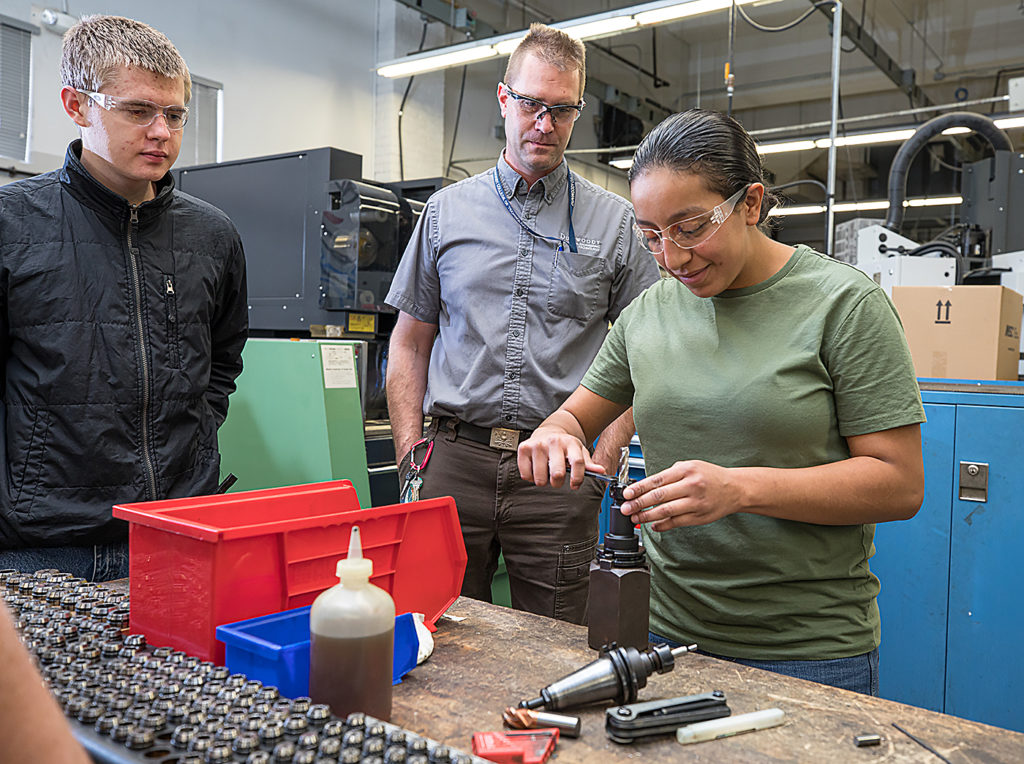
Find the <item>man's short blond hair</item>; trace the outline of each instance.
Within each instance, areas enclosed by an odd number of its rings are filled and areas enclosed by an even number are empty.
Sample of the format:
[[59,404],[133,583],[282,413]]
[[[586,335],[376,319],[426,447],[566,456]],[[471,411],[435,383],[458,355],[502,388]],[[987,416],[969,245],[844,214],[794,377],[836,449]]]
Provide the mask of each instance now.
[[534,22],[528,33],[515,49],[510,56],[504,77],[505,83],[510,83],[515,77],[526,55],[533,54],[546,63],[563,71],[577,70],[579,77],[579,97],[582,98],[585,86],[586,74],[585,47],[581,41],[556,28]]
[[84,17],[66,32],[63,39],[60,73],[63,85],[81,90],[98,92],[111,81],[119,66],[137,67],[170,79],[181,79],[184,84],[184,102],[188,103],[191,96],[191,80],[188,68],[180,53],[165,35],[147,24],[125,17],[105,15],[91,15]]

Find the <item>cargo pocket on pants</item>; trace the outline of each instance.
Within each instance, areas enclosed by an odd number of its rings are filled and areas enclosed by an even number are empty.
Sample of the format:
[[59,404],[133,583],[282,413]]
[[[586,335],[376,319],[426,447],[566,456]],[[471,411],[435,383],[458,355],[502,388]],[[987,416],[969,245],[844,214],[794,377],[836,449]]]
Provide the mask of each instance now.
[[563,545],[559,553],[556,583],[554,617],[563,620],[567,620],[581,624],[585,618],[590,564],[595,556],[597,544],[597,536],[589,540]]

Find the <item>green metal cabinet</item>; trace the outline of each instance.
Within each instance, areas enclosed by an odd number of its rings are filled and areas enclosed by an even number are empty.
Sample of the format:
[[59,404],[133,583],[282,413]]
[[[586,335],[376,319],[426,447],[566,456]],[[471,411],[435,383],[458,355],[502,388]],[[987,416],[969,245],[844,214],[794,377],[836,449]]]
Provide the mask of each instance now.
[[359,385],[359,353],[363,343],[326,340],[289,340],[250,338],[243,352],[244,369],[237,381],[237,390],[230,398],[228,417],[219,433],[222,475],[232,472],[239,478],[232,490],[248,490],[342,479],[350,479],[357,492],[361,506],[371,506]]

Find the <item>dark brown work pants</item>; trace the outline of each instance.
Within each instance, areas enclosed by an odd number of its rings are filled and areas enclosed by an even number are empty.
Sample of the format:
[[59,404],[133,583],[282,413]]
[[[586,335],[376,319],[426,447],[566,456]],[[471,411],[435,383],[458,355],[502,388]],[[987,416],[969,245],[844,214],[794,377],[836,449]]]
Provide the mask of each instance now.
[[[520,478],[515,451],[504,451],[459,437],[452,428],[439,428],[435,421],[426,435],[435,439],[431,458],[422,472],[421,499],[452,495],[456,502],[468,557],[462,595],[490,602],[492,580],[498,565],[499,552],[503,554],[509,578],[512,607],[575,623],[585,623],[589,582],[589,565],[595,554],[598,534],[598,517],[605,484],[588,477],[579,490],[536,486]],[[409,463],[406,459],[399,472],[403,479]]]

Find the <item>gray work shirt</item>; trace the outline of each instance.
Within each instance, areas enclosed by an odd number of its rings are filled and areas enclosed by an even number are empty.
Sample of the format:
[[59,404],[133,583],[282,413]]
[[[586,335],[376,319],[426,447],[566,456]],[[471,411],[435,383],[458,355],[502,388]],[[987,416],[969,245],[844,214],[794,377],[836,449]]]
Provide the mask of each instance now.
[[632,235],[633,211],[628,201],[573,174],[576,191],[572,221],[579,253],[558,252],[556,243],[536,237],[521,227],[501,202],[493,179],[497,171],[500,188],[525,224],[541,235],[568,241],[568,166],[565,162],[530,188],[501,156],[496,167],[437,191],[427,202],[393,280],[386,303],[418,320],[440,326],[430,358],[424,414],[455,417],[481,427],[535,428],[575,390],[607,334],[608,325],[639,293],[659,279],[656,262]]

